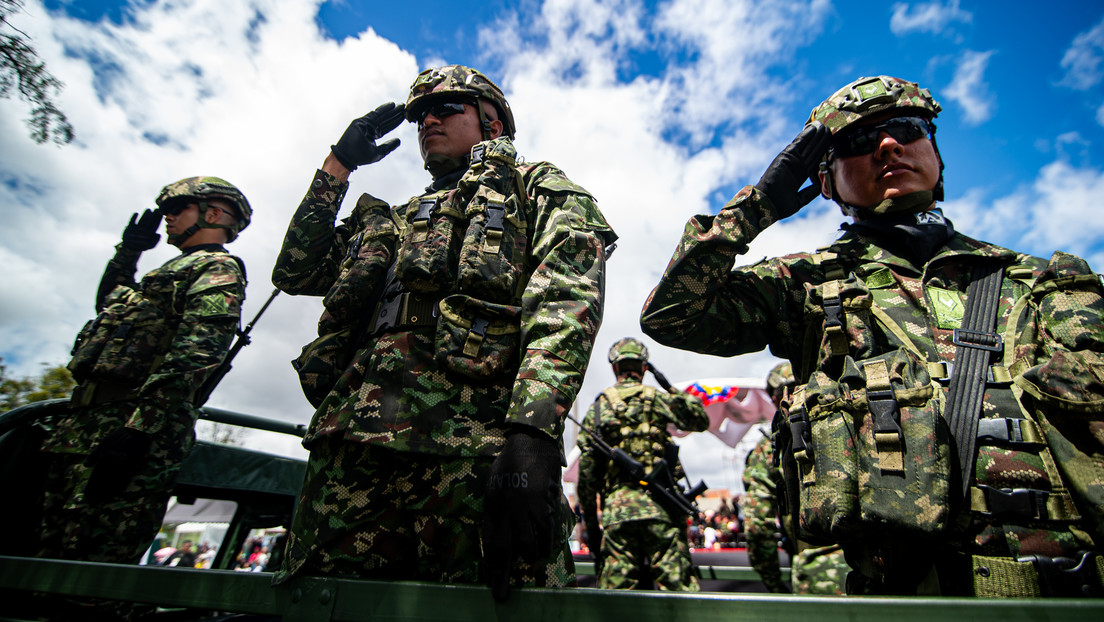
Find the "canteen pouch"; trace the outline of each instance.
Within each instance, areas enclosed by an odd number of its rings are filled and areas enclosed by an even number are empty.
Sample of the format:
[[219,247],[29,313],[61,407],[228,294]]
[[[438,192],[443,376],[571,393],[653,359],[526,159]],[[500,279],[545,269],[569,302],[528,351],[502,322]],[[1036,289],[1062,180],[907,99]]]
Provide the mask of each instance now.
[[496,377],[517,367],[520,338],[520,316],[521,310],[519,306],[491,303],[460,294],[445,297],[439,304],[440,314],[438,318],[435,337],[436,359],[447,369],[474,379],[486,379]]
[[405,209],[406,224],[396,257],[396,275],[405,290],[422,293],[436,293],[448,291],[455,283],[459,249],[467,225],[463,211],[456,207],[457,203],[452,193],[440,193],[413,200]]
[[460,252],[458,271],[458,291],[478,299],[503,304],[511,302],[522,278],[527,247],[526,225],[524,205],[526,194],[516,167],[516,152],[509,140],[497,140],[476,144],[472,151],[472,165],[458,183],[458,187],[455,197],[464,201],[468,223]]

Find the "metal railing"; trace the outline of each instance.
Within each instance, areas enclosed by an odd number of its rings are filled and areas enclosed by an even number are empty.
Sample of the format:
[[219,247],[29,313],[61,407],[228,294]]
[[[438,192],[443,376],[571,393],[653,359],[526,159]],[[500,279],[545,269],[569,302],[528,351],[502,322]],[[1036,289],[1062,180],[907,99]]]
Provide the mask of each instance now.
[[1104,620],[1104,599],[1027,599],[819,597],[718,593],[623,592],[583,588],[514,590],[506,602],[495,602],[488,589],[478,586],[305,577],[274,588],[271,574],[226,571],[144,567],[55,560],[0,557],[0,588],[13,590],[146,603],[164,607],[242,613],[280,617],[287,622],[399,620],[501,621],[644,622],[672,622],[680,620],[731,622],[886,622],[929,622],[933,620],[969,620],[979,622],[1067,622],[1073,620]]

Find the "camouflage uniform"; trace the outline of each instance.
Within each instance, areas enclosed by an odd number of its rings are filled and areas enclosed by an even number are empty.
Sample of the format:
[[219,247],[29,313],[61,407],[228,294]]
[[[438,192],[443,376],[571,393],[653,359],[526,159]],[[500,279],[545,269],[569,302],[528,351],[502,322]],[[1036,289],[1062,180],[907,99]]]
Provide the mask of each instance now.
[[[764,349],[792,362],[799,382],[788,409],[800,495],[801,527],[842,543],[853,571],[848,579],[848,593],[929,593],[1021,596],[1062,592],[1066,576],[1076,590],[1096,590],[1104,570],[1099,545],[1102,485],[1099,464],[1082,472],[1083,489],[1066,490],[1072,463],[1053,457],[1046,440],[1088,437],[1087,422],[1100,414],[1104,296],[1099,279],[1081,259],[1059,252],[1048,262],[966,237],[946,223],[946,236],[928,257],[918,259],[911,237],[897,224],[856,223],[827,249],[771,259],[747,267],[733,267],[750,242],[778,218],[776,205],[759,187],[747,186],[714,215],[692,217],[664,276],[645,304],[641,322],[645,332],[663,344],[713,355],[730,356]],[[1002,266],[996,329],[1007,345],[991,364],[977,436],[976,464],[965,501],[948,427],[942,417],[950,366],[955,357],[954,330],[962,325],[965,294],[974,267],[990,261]],[[907,108],[932,100],[914,84],[884,78]],[[878,94],[874,79],[862,79],[833,97]],[[877,436],[870,410],[892,402],[890,422],[880,418]],[[827,126],[840,100],[832,98],[813,113],[828,111]],[[1087,459],[1085,451],[1067,442],[1060,451]],[[1076,506],[1070,492],[1096,500]],[[1066,572],[1060,557],[1082,565]],[[941,182],[925,201],[942,198]],[[921,216],[943,223],[936,210]]]
[[[51,454],[40,556],[103,562],[135,563],[158,532],[180,464],[194,442],[194,424],[200,412],[194,403],[195,391],[220,364],[238,328],[246,281],[242,263],[219,245],[193,246],[136,282],[133,278],[140,252],[119,246],[105,273],[100,292],[111,291],[97,306],[101,313],[79,338],[86,346],[78,346],[70,367],[79,383],[74,392],[70,414],[54,423],[42,450]],[[146,433],[153,438],[152,447],[128,486],[115,498],[92,503],[84,498],[84,487],[93,469],[83,463],[99,441],[123,426]],[[129,338],[111,340],[97,353],[87,352],[103,336],[122,335],[129,321]]]
[[840,595],[845,593],[845,579],[849,570],[839,545],[813,546],[795,539],[792,528],[784,515],[780,525],[779,497],[784,489],[781,470],[773,463],[773,450],[770,436],[763,436],[747,458],[743,474],[743,481],[746,493],[743,506],[749,563],[758,572],[769,591],[778,593],[790,591],[782,580],[778,552],[777,532],[781,531],[786,540],[791,562],[791,579],[794,594]]
[[[305,390],[319,403],[303,443],[312,453],[280,580],[305,572],[453,582],[479,582],[482,541],[479,531],[488,471],[511,425],[531,426],[557,440],[562,435],[564,414],[575,399],[601,319],[606,249],[616,238],[589,194],[547,161],[518,165],[511,139],[502,137],[475,145],[470,165],[460,178],[440,178],[425,193],[393,208],[368,194],[361,195],[351,215],[334,226],[348,184],[319,169],[290,224],[272,276],[275,286],[290,294],[324,296],[318,339],[297,362]],[[518,565],[513,574],[514,585],[564,585],[575,581],[567,540],[574,521],[562,492],[562,547],[549,559]]]
[[[596,497],[601,496],[602,561],[596,587],[610,589],[653,589],[680,591],[700,591],[700,584],[690,556],[685,517],[671,515],[635,482],[626,481],[626,475],[597,450],[587,431],[581,431],[578,442],[582,454],[579,462],[578,497],[584,516],[596,514]],[[709,420],[700,399],[685,393],[673,394],[642,384],[639,378],[624,374],[588,410],[585,422],[613,448],[620,447],[650,471],[652,464],[663,456],[664,446],[671,442],[668,424],[687,431],[702,431],[708,428]],[[613,391],[627,408],[618,408],[608,396]]]

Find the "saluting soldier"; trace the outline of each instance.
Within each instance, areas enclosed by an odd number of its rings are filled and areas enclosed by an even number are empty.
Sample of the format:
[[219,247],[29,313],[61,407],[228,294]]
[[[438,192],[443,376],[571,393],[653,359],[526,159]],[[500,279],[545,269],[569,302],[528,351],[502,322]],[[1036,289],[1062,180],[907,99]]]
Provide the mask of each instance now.
[[[842,544],[849,564],[848,593],[1008,596],[1101,594],[1104,587],[1104,493],[1100,439],[1086,432],[1103,410],[1104,295],[1099,278],[1082,259],[1059,251],[1048,261],[966,237],[943,215],[943,160],[935,141],[935,119],[942,109],[928,90],[898,77],[860,77],[814,108],[802,132],[772,163],[757,184],[741,189],[717,214],[691,218],[669,267],[645,304],[641,321],[646,333],[665,345],[726,357],[767,348],[793,364],[797,384],[787,404],[781,460],[798,502],[801,529]],[[852,221],[830,247],[736,267],[749,242],[774,222],[794,215],[819,192],[837,202]]]
[[[510,585],[563,586],[576,581],[567,539],[574,522],[561,485],[563,421],[579,390],[602,315],[605,261],[615,237],[590,194],[549,162],[523,163],[514,146],[515,120],[501,89],[481,72],[457,64],[423,71],[413,82],[406,104],[386,103],[353,122],[330,151],[293,217],[272,275],[274,284],[288,294],[324,296],[318,337],[296,362],[306,395],[317,408],[303,443],[312,452],[280,580],[300,574],[343,574],[374,578],[491,584],[496,599],[506,598]],[[396,206],[364,193],[348,217],[336,222],[352,171],[388,156],[400,141],[376,142],[406,119],[417,124],[420,153],[433,181],[424,192]]]

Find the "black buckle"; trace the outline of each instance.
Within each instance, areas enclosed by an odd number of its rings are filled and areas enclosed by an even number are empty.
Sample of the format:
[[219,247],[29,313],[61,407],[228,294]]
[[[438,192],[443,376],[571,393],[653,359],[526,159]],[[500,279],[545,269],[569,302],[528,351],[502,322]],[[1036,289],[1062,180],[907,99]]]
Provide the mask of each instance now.
[[1040,591],[1041,595],[1047,597],[1104,597],[1104,581],[1097,576],[1095,558],[1097,554],[1092,551],[1080,552],[1080,559],[1034,555],[1017,558],[1017,562],[1031,562],[1037,571]]
[[1035,443],[1024,440],[1022,429],[1024,420],[1011,418],[991,418],[978,420],[978,427],[977,440],[990,443],[997,442],[1015,445],[1029,445]]
[[789,420],[791,435],[792,449],[794,453],[802,451],[808,452],[811,448],[811,440],[808,420],[806,411],[803,406],[797,414],[790,415]]
[[884,433],[891,432],[896,433],[899,439],[903,441],[903,432],[900,425],[899,406],[891,389],[873,390],[867,392],[869,408],[874,419],[875,433]]
[[825,328],[830,328],[843,327],[843,311],[842,304],[839,298],[835,297],[824,301],[823,307],[826,315],[825,324]]
[[1003,338],[998,333],[990,333],[958,328],[953,331],[952,343],[957,346],[973,348],[995,352],[999,352],[1003,350]]
[[429,220],[434,207],[436,206],[437,202],[436,198],[424,198],[419,201],[419,206],[415,215],[412,221],[427,221]]
[[983,512],[983,515],[997,517],[1010,515],[1039,520],[1045,520],[1048,516],[1046,503],[1050,493],[1042,490],[1022,488],[1010,489],[1000,489],[984,485],[978,485],[985,495],[988,512]]

